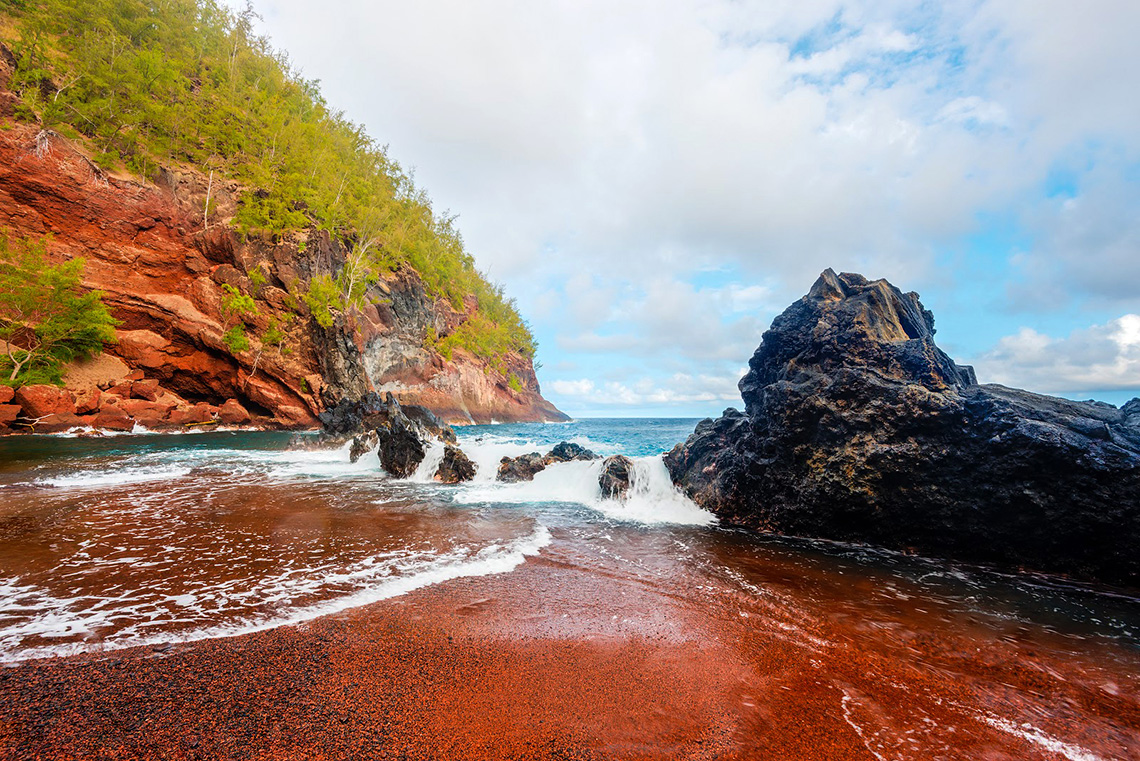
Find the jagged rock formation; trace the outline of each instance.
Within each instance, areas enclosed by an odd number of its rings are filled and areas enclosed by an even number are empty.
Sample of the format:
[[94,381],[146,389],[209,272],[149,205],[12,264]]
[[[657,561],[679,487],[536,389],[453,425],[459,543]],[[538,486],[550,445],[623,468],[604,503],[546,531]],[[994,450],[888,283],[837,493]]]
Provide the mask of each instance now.
[[889,283],[827,270],[806,295],[773,321],[740,384],[746,412],[727,410],[722,418],[700,422],[694,434],[665,457],[672,479],[700,505],[715,512],[723,521],[776,533],[867,542],[886,547],[1140,585],[1140,415],[1140,399],[1118,408],[1102,403],[1080,403],[994,385],[978,385],[970,368],[958,366],[934,344],[933,318],[914,293],[903,293]]
[[[488,372],[488,363],[457,348],[450,362],[423,342],[428,328],[444,337],[474,312],[473,301],[458,309],[429,295],[416,271],[404,266],[371,287],[362,311],[348,324],[342,316],[328,329],[318,326],[292,290],[315,275],[333,273],[348,253],[342,241],[317,228],[279,238],[244,238],[224,224],[233,214],[243,188],[184,167],[163,169],[149,182],[101,171],[69,139],[10,121],[14,100],[5,89],[11,67],[0,60],[0,223],[16,236],[52,236],[49,252],[57,258],[85,257],[84,285],[106,292],[106,302],[121,323],[118,343],[107,351],[179,398],[218,407],[233,398],[256,417],[287,427],[312,427],[318,412],[344,398],[357,398],[371,390],[391,391],[400,401],[424,405],[452,423],[567,419],[542,397],[530,358],[511,354],[505,358],[506,372]],[[222,338],[228,324],[221,307],[226,284],[257,297],[258,314],[250,318],[251,350],[232,352]],[[264,345],[259,339],[274,324],[286,335],[279,346]],[[207,221],[203,213],[208,193],[212,211]],[[509,387],[512,375],[522,390]]]
[[509,483],[533,480],[534,476],[551,464],[579,460],[597,460],[599,455],[577,444],[564,441],[556,445],[545,455],[534,452],[514,457],[502,457],[496,480]]
[[451,449],[455,449],[456,436],[451,427],[439,420],[430,410],[414,405],[403,405],[390,393],[382,395],[372,391],[356,401],[345,400],[318,415],[322,426],[322,445],[337,444],[351,439],[350,458],[353,463],[375,448],[381,465],[387,473],[396,478],[406,478],[413,474],[425,457],[427,444],[434,439],[443,442]]

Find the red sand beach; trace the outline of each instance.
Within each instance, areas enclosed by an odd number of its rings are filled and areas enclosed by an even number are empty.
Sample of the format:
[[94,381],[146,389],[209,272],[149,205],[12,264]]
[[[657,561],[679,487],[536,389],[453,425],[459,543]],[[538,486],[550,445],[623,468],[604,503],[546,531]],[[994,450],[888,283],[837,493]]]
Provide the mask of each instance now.
[[737,553],[731,544],[689,547],[723,561],[737,585],[659,552],[631,552],[659,538],[632,528],[591,546],[557,531],[553,543],[512,573],[456,580],[305,624],[235,637],[27,662],[0,669],[0,757],[7,759],[752,759],[1123,759],[1140,757],[1140,653],[1108,640],[1089,640],[1010,623],[1007,634],[994,638],[990,622],[972,632],[968,615],[900,592],[895,603],[860,601],[859,588],[875,580],[837,581],[809,564],[786,563],[761,551]]

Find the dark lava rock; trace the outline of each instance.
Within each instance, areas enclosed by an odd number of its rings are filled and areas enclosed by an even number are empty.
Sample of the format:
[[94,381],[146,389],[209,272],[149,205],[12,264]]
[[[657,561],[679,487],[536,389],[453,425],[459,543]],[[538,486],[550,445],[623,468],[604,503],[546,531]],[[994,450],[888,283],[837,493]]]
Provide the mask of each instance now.
[[607,458],[603,463],[602,471],[599,477],[599,484],[603,498],[622,498],[629,490],[631,483],[633,464],[630,459],[622,455],[615,455]]
[[1140,408],[1138,399],[1118,409],[1110,405],[1074,402],[994,385],[978,385],[971,369],[957,365],[934,344],[933,317],[914,292],[905,294],[886,282],[827,270],[805,296],[777,317],[765,335],[740,385],[746,412],[729,410],[719,419],[702,421],[689,439],[664,458],[673,480],[700,505],[716,513],[723,521],[771,532],[873,543],[888,547],[1134,585],[1140,584]]
[[577,460],[591,460],[598,459],[598,455],[576,444],[563,441],[545,455],[541,455],[537,452],[522,455],[514,458],[503,457],[497,475],[497,480],[509,483],[532,480],[536,474],[552,464]]
[[375,432],[379,441],[378,454],[382,466],[387,473],[396,478],[406,478],[412,474],[425,457],[425,449],[424,444],[417,432],[404,422],[397,419],[390,422],[389,428],[377,428]]
[[509,483],[533,480],[534,476],[546,467],[543,456],[536,451],[513,458],[507,457],[502,458],[496,477],[498,481]]
[[365,454],[377,448],[379,444],[379,440],[375,431],[368,431],[353,437],[350,449],[350,462],[355,463]]
[[584,460],[586,461],[598,459],[598,455],[591,451],[577,444],[564,441],[556,445],[545,457],[546,464],[551,464],[555,462],[565,462],[579,460]]
[[453,484],[471,480],[476,472],[476,466],[458,447],[446,446],[444,455],[434,476],[435,480],[449,484]]
[[342,401],[318,416],[323,428],[320,444],[337,445],[352,436],[351,458],[354,463],[366,452],[376,447],[382,466],[392,477],[405,478],[413,473],[425,455],[425,442],[435,438],[453,446],[456,442],[454,431],[426,408],[416,405],[402,406],[391,393],[382,395],[372,392],[355,401]]
[[427,408],[417,405],[401,405],[390,392],[383,395],[376,392],[370,392],[357,400],[344,400],[318,415],[325,436],[332,438],[354,436],[360,433],[381,428],[389,428],[393,420],[397,420],[427,436],[433,437],[450,444],[456,444],[456,437],[453,429],[441,421]]

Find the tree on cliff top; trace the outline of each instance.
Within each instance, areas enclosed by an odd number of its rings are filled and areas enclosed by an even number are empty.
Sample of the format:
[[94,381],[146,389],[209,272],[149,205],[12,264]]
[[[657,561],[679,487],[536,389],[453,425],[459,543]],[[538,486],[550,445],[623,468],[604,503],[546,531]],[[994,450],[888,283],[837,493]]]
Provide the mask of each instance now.
[[19,240],[11,241],[6,233],[0,232],[0,340],[5,343],[4,354],[0,356],[0,384],[17,386],[33,383],[61,383],[63,363],[100,353],[104,344],[115,340],[114,326],[118,324],[102,301],[102,291],[83,291],[80,282],[85,260],[77,258],[52,266],[46,258],[46,241]]

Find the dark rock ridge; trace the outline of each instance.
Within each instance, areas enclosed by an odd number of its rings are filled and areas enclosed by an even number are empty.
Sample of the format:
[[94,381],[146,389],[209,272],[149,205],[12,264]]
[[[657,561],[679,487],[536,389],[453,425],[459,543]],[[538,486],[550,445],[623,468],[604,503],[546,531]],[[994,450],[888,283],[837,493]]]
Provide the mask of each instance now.
[[441,421],[428,409],[415,405],[401,405],[392,393],[382,395],[375,392],[370,392],[355,400],[344,400],[318,415],[324,435],[334,437],[348,437],[388,428],[395,422],[416,429],[426,435],[451,444],[457,443],[453,428]]
[[545,469],[546,465],[543,461],[543,456],[537,451],[512,458],[508,457],[502,457],[496,478],[499,482],[514,483],[533,480],[535,475]]
[[934,342],[933,318],[914,293],[903,293],[887,282],[827,270],[806,295],[773,321],[740,384],[746,412],[727,410],[721,418],[702,421],[689,439],[666,455],[665,462],[676,485],[725,522],[776,533],[872,543],[887,547],[1133,585],[1140,579],[1140,398],[1119,409],[1103,403],[1079,403],[991,384],[978,385],[972,369],[955,364]]
[[544,456],[536,452],[525,454],[514,458],[502,457],[496,480],[509,483],[533,480],[534,476],[551,464],[579,460],[588,461],[598,459],[598,455],[580,445],[564,441],[558,444]]

